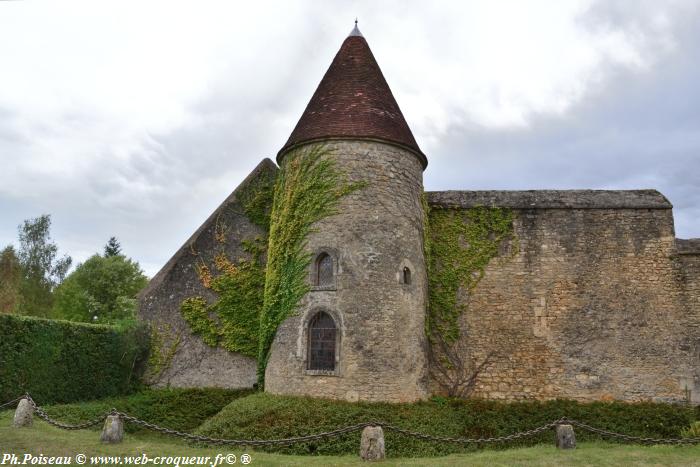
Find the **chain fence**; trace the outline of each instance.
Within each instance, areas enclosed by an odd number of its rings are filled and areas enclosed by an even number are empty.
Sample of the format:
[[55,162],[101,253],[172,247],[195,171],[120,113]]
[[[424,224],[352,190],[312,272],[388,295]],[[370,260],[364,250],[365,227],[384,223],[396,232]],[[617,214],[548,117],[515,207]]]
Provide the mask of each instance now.
[[277,446],[287,446],[299,443],[304,443],[337,437],[346,434],[360,431],[367,427],[381,427],[385,430],[393,432],[419,440],[431,442],[466,444],[478,444],[501,443],[532,437],[545,431],[567,424],[604,437],[631,443],[650,444],[674,444],[679,445],[700,443],[700,437],[678,438],[658,438],[635,436],[606,430],[594,427],[579,421],[563,417],[559,419],[532,429],[498,437],[467,438],[439,436],[407,430],[381,421],[369,421],[311,435],[266,440],[224,439],[189,433],[162,427],[137,418],[113,408],[108,412],[92,420],[74,425],[65,424],[53,419],[39,406],[35,402],[30,395],[26,394],[6,403],[0,405],[0,409],[13,405],[24,399],[28,400],[38,417],[55,427],[67,430],[76,430],[88,428],[100,424],[109,416],[117,416],[126,422],[132,423],[143,428],[166,435],[210,445],[225,445],[254,447]]

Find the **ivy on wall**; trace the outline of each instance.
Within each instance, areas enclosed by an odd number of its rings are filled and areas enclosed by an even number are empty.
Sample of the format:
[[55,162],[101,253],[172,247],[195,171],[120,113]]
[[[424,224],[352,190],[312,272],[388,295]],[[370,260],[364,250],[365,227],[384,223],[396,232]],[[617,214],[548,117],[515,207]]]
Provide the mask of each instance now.
[[339,200],[350,193],[361,188],[364,183],[349,183],[332,158],[325,157],[331,153],[325,146],[315,145],[301,148],[287,154],[277,177],[274,193],[269,234],[267,271],[264,286],[264,303],[260,318],[258,360],[258,379],[262,388],[272,342],[281,323],[295,312],[301,299],[308,292],[307,269],[311,261],[311,254],[305,251],[306,239],[314,223],[335,213]]
[[[185,299],[181,305],[182,316],[189,325],[193,334],[200,336],[204,343],[213,347],[219,346],[232,352],[236,352],[255,358],[258,354],[258,327],[263,301],[263,293],[265,282],[265,268],[264,261],[267,245],[267,237],[258,237],[251,241],[242,241],[242,247],[249,257],[239,258],[235,263],[226,255],[225,247],[230,228],[223,220],[221,213],[216,220],[213,233],[218,249],[211,265],[200,259],[195,267],[198,278],[204,287],[216,293],[218,300],[214,303],[209,303],[204,297],[196,296]],[[260,173],[237,193],[237,202],[226,209],[242,209],[248,219],[268,232],[269,228],[275,177],[275,172],[269,170]]]
[[205,264],[200,264],[197,270],[201,283],[218,295],[218,300],[210,305],[205,298],[199,296],[187,298],[181,305],[181,313],[195,335],[199,335],[206,344],[213,347],[220,346],[227,350],[240,353],[255,358],[258,352],[258,330],[259,314],[263,304],[262,290],[265,284],[265,272],[262,259],[265,250],[264,239],[258,238],[251,242],[243,242],[243,249],[250,255],[250,259],[242,259],[235,265],[223,252],[218,253],[214,259],[214,272]]
[[[460,293],[470,294],[484,276],[485,269],[491,260],[499,256],[499,250],[514,238],[512,210],[501,208],[476,207],[469,209],[431,209],[424,200],[423,205],[428,222],[426,226],[425,256],[428,268],[429,296],[426,318],[426,332],[429,342],[430,373],[432,378],[448,396],[466,398],[473,391],[480,372],[491,364],[495,355],[489,354],[477,360],[460,335],[459,317],[466,311],[468,300],[459,300]],[[515,246],[508,258],[513,257],[517,252],[517,242],[513,242]]]
[[247,217],[254,223],[268,232],[270,225],[270,217],[273,201],[276,173],[271,170],[266,170],[259,174],[252,180],[237,194],[237,198]]
[[[311,260],[310,254],[304,251],[306,239],[314,223],[336,213],[337,203],[343,197],[361,187],[363,183],[349,183],[332,158],[325,157],[331,152],[321,145],[299,149],[288,154],[278,174],[266,173],[251,181],[236,197],[248,218],[268,232],[268,238],[257,238],[251,242],[243,242],[243,248],[250,258],[240,259],[235,263],[226,256],[224,249],[229,227],[218,218],[214,227],[214,238],[221,246],[211,265],[201,261],[196,265],[197,275],[203,286],[217,294],[218,300],[212,304],[202,296],[189,297],[181,303],[181,312],[193,334],[198,335],[207,345],[220,347],[258,359],[258,376],[260,383],[264,383],[264,374],[272,341],[280,324],[295,311],[301,299],[308,290],[307,269]],[[264,260],[267,255],[267,268]]]
[[447,343],[454,343],[459,337],[459,317],[466,309],[466,304],[458,302],[458,294],[461,289],[470,293],[477,285],[484,275],[485,268],[491,260],[499,255],[499,249],[503,242],[514,239],[512,211],[506,208],[476,207],[464,210],[450,209],[428,209],[427,203],[423,203],[429,220],[426,251],[426,259],[429,271],[429,300],[426,327],[426,333],[431,340],[440,339]]
[[170,368],[173,359],[179,348],[181,341],[181,332],[175,332],[172,327],[168,323],[163,323],[159,326],[161,329],[152,326],[150,336],[150,350],[147,368],[145,376],[148,381],[158,381],[164,372]]

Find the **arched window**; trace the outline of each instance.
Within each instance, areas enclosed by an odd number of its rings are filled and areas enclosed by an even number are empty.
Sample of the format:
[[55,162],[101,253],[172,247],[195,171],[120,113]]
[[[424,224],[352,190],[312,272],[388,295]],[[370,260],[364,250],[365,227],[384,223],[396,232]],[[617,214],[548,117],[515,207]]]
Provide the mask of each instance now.
[[316,264],[314,281],[317,286],[333,286],[333,258],[327,253],[323,252],[317,257]]
[[310,321],[308,329],[308,370],[320,370],[335,371],[336,342],[336,334],[337,332],[334,320],[329,314],[322,311],[316,314]]
[[403,284],[410,285],[411,283],[411,271],[408,267],[404,267],[403,270],[403,275],[402,280],[403,278]]

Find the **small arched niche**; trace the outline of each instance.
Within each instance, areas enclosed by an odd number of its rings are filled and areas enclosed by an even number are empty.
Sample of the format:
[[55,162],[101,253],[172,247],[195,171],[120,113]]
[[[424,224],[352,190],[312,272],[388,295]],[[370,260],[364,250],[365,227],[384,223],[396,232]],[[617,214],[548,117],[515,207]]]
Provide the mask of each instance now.
[[398,283],[404,286],[411,286],[415,279],[415,270],[414,266],[408,259],[404,259],[398,266],[396,274],[397,280],[398,278]]
[[404,266],[401,275],[402,284],[406,285],[410,285],[412,280],[411,273],[412,275],[411,270],[408,266]]

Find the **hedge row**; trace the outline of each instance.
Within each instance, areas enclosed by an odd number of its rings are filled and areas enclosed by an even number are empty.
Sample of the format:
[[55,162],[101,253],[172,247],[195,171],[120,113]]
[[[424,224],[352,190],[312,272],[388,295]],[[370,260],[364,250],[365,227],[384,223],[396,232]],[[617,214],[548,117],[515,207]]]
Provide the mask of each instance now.
[[[498,437],[538,427],[565,416],[605,429],[634,435],[664,438],[679,437],[681,431],[700,417],[700,410],[685,406],[654,403],[634,403],[612,402],[582,403],[569,400],[507,403],[481,400],[449,400],[438,398],[414,404],[354,403],[295,397],[282,397],[259,393],[232,402],[217,415],[203,424],[197,432],[214,437],[271,439],[313,434],[372,420],[383,421],[405,429],[441,436],[454,437]],[[387,455],[391,457],[426,457],[473,451],[475,446],[421,441],[386,430],[385,434]],[[269,450],[282,453],[335,455],[356,454],[359,444],[360,433],[354,433],[337,438]],[[549,430],[534,437],[501,444],[483,445],[478,448],[525,446],[543,443],[554,444],[554,433]],[[576,428],[577,441],[589,441],[602,439]]]
[[[95,401],[49,406],[44,407],[49,416],[64,423],[75,424],[94,419],[114,408],[140,419],[165,427],[181,431],[192,431],[209,418],[218,413],[221,409],[234,400],[251,394],[254,390],[244,389],[239,390],[216,388],[188,389],[175,388],[165,389],[142,390],[134,394],[103,399]],[[125,423],[125,429],[129,432],[142,431],[140,427],[131,423]],[[93,429],[103,429],[100,424]]]
[[133,392],[138,386],[148,353],[148,334],[144,328],[136,326],[125,329],[112,326],[88,324],[12,315],[0,315],[0,404],[28,391],[39,404],[95,399]]

